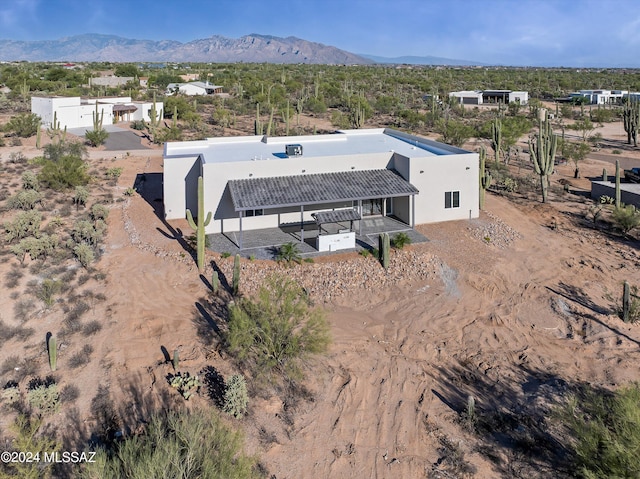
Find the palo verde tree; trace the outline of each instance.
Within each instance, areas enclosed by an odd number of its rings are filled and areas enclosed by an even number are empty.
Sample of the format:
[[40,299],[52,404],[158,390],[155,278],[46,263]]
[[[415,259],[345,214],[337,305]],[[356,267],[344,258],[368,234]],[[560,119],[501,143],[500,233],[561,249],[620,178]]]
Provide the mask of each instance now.
[[278,378],[293,379],[301,377],[300,362],[310,355],[325,352],[330,341],[329,328],[323,312],[311,306],[308,296],[301,286],[285,276],[272,276],[265,281],[255,298],[240,298],[230,309],[229,329],[226,338],[227,347],[234,356],[253,370],[256,375],[265,377],[275,383]]
[[539,117],[539,131],[534,143],[530,138],[529,143],[530,157],[536,173],[540,178],[543,203],[547,202],[548,195],[549,177],[553,173],[557,144],[557,136],[553,132],[545,111],[541,111]]

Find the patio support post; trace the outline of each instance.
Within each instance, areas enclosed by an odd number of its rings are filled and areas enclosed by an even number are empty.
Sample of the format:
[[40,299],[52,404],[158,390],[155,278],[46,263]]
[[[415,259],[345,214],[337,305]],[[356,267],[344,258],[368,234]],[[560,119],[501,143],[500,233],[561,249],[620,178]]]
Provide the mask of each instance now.
[[302,205],[301,204],[300,209],[301,216],[300,223],[301,229],[300,242],[303,243],[304,241],[304,216],[303,218],[304,206]]
[[386,216],[386,206],[387,198],[383,198],[382,211],[382,216]]
[[359,230],[358,234],[361,235],[362,233],[362,200],[358,200],[358,212],[361,218],[359,221]]
[[243,241],[243,237],[242,222],[243,212],[241,211],[239,211],[239,228],[240,226],[239,235],[239,242],[238,246],[240,250],[242,249]]
[[412,195],[411,214],[411,223],[412,221],[411,227],[414,228],[415,226],[415,195]]

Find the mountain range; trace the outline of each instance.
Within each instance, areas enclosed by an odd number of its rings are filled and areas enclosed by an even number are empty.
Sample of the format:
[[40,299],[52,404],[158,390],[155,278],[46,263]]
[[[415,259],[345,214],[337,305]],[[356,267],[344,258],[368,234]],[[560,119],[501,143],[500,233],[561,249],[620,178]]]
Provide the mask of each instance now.
[[171,40],[162,40],[158,41],[129,39],[113,35],[91,34],[84,34],[54,40],[26,41],[0,40],[0,61],[41,61],[98,62],[102,61],[115,62],[157,62],[272,63],[349,64],[402,63],[446,65],[470,65],[478,63],[434,57],[410,57],[388,58],[352,53],[330,46],[293,37],[284,38],[266,35],[252,34],[233,39],[217,35],[184,43]]

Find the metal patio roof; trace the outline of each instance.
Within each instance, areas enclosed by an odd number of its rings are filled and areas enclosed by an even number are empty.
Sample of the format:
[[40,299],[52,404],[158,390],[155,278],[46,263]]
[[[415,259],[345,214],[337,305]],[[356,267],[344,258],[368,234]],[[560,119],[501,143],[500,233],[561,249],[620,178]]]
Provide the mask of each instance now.
[[314,219],[317,225],[320,225],[330,223],[336,223],[350,221],[356,221],[361,219],[361,215],[353,208],[348,208],[350,209],[345,209],[329,211],[323,211],[315,213],[311,215]]
[[415,195],[419,193],[417,188],[405,180],[393,170],[384,169],[380,170],[366,170],[302,175],[230,180],[228,184],[235,211],[240,211],[309,205],[325,203]]

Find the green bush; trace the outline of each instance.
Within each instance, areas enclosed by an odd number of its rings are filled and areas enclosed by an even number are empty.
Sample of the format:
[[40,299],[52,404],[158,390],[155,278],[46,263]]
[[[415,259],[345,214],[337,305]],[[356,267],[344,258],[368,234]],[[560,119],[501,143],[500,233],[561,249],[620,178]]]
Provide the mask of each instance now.
[[326,351],[330,340],[329,328],[323,312],[311,307],[307,294],[298,284],[286,277],[272,276],[265,281],[255,298],[243,298],[230,308],[229,329],[226,338],[228,349],[237,359],[248,364],[258,375],[263,373],[269,376],[274,372],[286,378],[302,377],[299,365],[302,359],[310,355]]
[[102,128],[103,129],[99,129],[85,132],[85,137],[88,142],[91,146],[96,147],[104,144],[109,136],[109,134],[106,130]]
[[12,132],[19,137],[26,138],[36,135],[39,126],[41,122],[41,120],[39,116],[33,113],[20,113],[10,119],[6,126],[6,131]]
[[26,189],[18,192],[7,200],[7,206],[12,209],[33,210],[39,202],[40,204],[42,200],[42,194],[37,191],[33,189]]
[[62,190],[88,184],[90,178],[87,172],[87,164],[80,156],[66,155],[56,160],[44,160],[42,163],[42,168],[40,172],[39,179],[42,183],[55,190]]
[[37,174],[32,171],[25,171],[22,176],[23,189],[28,190],[39,190],[39,184]]
[[102,220],[106,220],[106,217],[107,219],[109,213],[109,209],[103,205],[99,204],[94,204],[91,209],[91,218],[95,221]]
[[224,412],[235,417],[241,417],[246,414],[248,403],[248,398],[246,382],[244,376],[240,375],[232,375],[226,385],[223,407]]
[[632,230],[640,225],[640,214],[633,205],[627,205],[614,209],[612,216],[615,225],[625,234],[629,233]]
[[106,451],[99,451],[95,462],[87,464],[80,477],[84,479],[111,478],[152,478],[247,479],[261,477],[256,465],[256,459],[247,456],[242,452],[243,444],[242,434],[227,427],[213,410],[182,412],[172,411],[166,414],[152,417],[143,434],[131,437],[115,445],[115,450],[110,454]]
[[391,241],[391,246],[396,249],[402,249],[407,245],[411,244],[411,239],[406,233],[402,232],[397,234],[396,234]]
[[123,168],[119,167],[111,167],[113,168],[109,168],[106,172],[106,177],[110,179],[118,179],[121,175]]
[[76,245],[73,249],[74,254],[83,267],[87,268],[89,264],[93,262],[95,258],[95,254],[93,250],[89,245],[85,243],[81,243]]
[[34,387],[28,391],[27,396],[28,403],[32,409],[42,415],[52,414],[58,411],[60,405],[57,384],[53,383],[41,384]]
[[42,219],[42,215],[39,211],[31,210],[18,213],[14,218],[13,221],[5,223],[4,226],[6,234],[4,239],[8,242],[11,242],[15,240],[19,240],[29,236],[38,236]]
[[300,263],[301,259],[299,248],[296,244],[292,242],[288,242],[280,246],[280,247],[276,256],[276,261],[280,262],[284,262],[288,264],[293,262]]
[[58,280],[48,278],[43,280],[39,286],[36,291],[36,297],[44,302],[47,307],[51,307],[54,303],[54,296],[60,293],[62,286],[62,282]]
[[76,186],[74,191],[73,202],[76,206],[77,210],[80,206],[84,206],[89,196],[89,192],[87,188],[83,186]]
[[640,416],[640,384],[634,383],[613,393],[585,390],[578,396],[571,397],[562,412],[562,417],[573,436],[572,447],[575,453],[576,464],[581,476],[590,479],[631,478],[640,477]]

